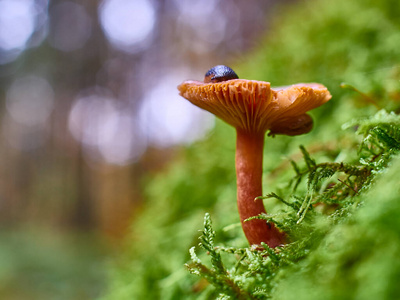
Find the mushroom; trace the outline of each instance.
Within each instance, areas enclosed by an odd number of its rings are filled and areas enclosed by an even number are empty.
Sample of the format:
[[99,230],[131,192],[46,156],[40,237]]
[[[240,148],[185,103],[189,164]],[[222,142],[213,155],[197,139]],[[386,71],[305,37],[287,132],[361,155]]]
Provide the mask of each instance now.
[[269,82],[240,79],[233,70],[225,66],[217,66],[207,71],[204,82],[189,80],[177,86],[181,96],[185,98],[195,105],[212,113],[234,127],[237,133],[236,152],[237,202],[242,228],[250,245],[260,245],[262,241],[272,248],[281,245],[285,242],[285,234],[277,229],[273,223],[269,223],[259,219],[246,220],[251,217],[266,213],[262,200],[256,197],[262,196],[262,173],[264,138],[265,132],[269,131],[269,136],[283,134],[292,136],[307,133],[312,129],[313,121],[306,112],[319,106],[330,100],[331,96],[326,87],[318,83],[298,84],[277,88],[271,88]]

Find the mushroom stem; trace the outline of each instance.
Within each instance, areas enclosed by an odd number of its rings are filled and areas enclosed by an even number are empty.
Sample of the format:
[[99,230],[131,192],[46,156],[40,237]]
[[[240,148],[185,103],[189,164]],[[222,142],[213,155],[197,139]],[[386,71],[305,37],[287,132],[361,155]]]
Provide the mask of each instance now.
[[249,218],[266,212],[262,200],[260,199],[255,200],[255,198],[262,195],[262,175],[263,157],[264,133],[255,133],[246,131],[241,129],[237,129],[236,160],[237,190],[237,201],[240,218],[243,230],[248,241],[252,245],[260,245],[262,241],[271,247],[275,247],[284,243],[284,234],[279,231],[273,224],[267,223],[263,220],[252,220],[245,222],[243,221]]

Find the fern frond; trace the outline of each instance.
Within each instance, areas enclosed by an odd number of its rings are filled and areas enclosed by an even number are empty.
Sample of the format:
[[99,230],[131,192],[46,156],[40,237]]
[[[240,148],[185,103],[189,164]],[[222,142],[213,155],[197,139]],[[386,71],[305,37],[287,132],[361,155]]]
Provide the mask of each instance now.
[[273,198],[278,200],[284,204],[290,207],[291,207],[296,210],[297,208],[297,207],[296,203],[292,203],[285,200],[281,197],[279,196],[275,193],[271,192],[272,193],[265,195],[267,196],[262,196],[255,198],[258,199],[266,199]]
[[303,145],[300,145],[300,149],[303,155],[303,157],[308,168],[310,169],[314,167],[315,167],[316,163],[315,160],[312,159],[310,155],[307,151]]
[[212,265],[218,273],[224,274],[226,271],[224,267],[222,262],[220,253],[216,251],[214,243],[215,233],[215,232],[212,227],[212,223],[211,218],[209,213],[206,213],[204,219],[204,228],[202,234],[199,238],[201,242],[200,246],[206,250],[210,256]]

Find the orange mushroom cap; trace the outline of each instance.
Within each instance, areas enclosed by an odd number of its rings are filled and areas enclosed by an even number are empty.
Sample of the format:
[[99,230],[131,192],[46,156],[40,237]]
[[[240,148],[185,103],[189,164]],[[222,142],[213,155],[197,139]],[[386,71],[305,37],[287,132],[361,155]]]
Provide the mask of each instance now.
[[212,113],[229,124],[236,128],[252,132],[263,133],[270,129],[269,135],[281,134],[292,135],[296,135],[306,133],[310,131],[312,127],[312,120],[310,116],[306,115],[306,112],[318,107],[331,99],[331,95],[325,86],[317,83],[310,83],[306,84],[302,83],[284,87],[272,88],[268,82],[240,79],[233,79],[225,81],[213,83],[205,83],[198,81],[186,81],[178,86],[181,95],[195,105]]

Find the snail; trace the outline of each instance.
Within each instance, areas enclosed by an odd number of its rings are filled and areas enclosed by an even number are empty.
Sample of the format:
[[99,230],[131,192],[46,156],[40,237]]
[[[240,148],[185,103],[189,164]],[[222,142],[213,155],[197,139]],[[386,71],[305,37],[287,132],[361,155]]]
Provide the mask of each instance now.
[[204,83],[213,83],[225,81],[239,78],[237,74],[230,68],[226,66],[222,65],[217,65],[212,68],[206,72],[204,80]]

